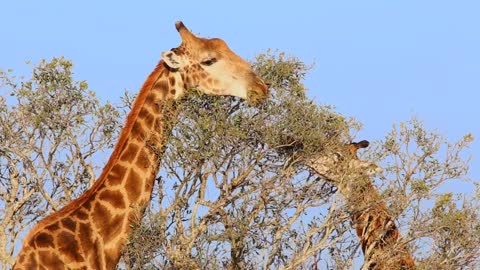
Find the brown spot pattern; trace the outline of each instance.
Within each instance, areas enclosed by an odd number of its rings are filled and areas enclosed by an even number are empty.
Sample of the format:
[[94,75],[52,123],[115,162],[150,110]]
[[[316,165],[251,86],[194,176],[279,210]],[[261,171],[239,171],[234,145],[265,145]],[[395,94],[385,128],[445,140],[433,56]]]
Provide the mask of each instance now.
[[155,103],[155,102],[157,98],[156,93],[152,91],[146,98],[144,105],[149,106]]
[[107,180],[106,180],[108,184],[113,186],[121,184],[127,170],[125,167],[119,164],[117,164],[111,169],[110,173],[107,177]]
[[84,251],[89,250],[93,245],[92,232],[89,224],[84,223],[80,223],[79,226],[78,236],[80,240],[79,244],[80,244],[81,249]]
[[113,215],[109,212],[107,208],[99,203],[95,203],[95,210],[93,213],[93,220],[95,227],[99,229],[100,234],[103,238],[104,243],[111,241],[121,230],[124,216],[120,215]]
[[51,269],[60,270],[65,269],[65,267],[64,263],[60,260],[58,255],[50,251],[39,251],[38,254],[39,257],[42,258],[42,265],[47,269]]
[[36,247],[54,247],[53,239],[52,235],[45,233],[39,233],[35,238],[35,243]]
[[130,204],[131,204],[136,201],[139,197],[141,192],[142,186],[138,184],[142,183],[141,182],[140,175],[137,173],[132,169],[131,169],[128,175],[127,181],[125,186]]
[[[149,200],[144,193],[150,193],[153,187],[153,181],[147,180],[154,176],[155,170],[159,166],[154,153],[144,146],[143,142],[148,143],[151,135],[155,141],[150,147],[162,149],[167,136],[163,135],[165,125],[169,125],[168,121],[163,122],[157,114],[161,114],[164,109],[163,99],[167,96],[176,94],[175,86],[182,83],[186,86],[195,86],[200,82],[204,85],[206,78],[210,82],[214,82],[198,63],[185,68],[188,75],[181,74],[183,81],[178,82],[174,76],[164,76],[170,71],[163,65],[159,65],[145,83],[139,95],[137,106],[145,106],[142,108],[136,107],[133,114],[128,118],[126,127],[131,128],[130,134],[122,133],[119,144],[123,149],[116,148],[114,158],[126,162],[134,162],[137,170],[127,168],[119,164],[113,165],[106,175],[107,179],[103,179],[81,199],[67,218],[64,214],[56,216],[55,223],[50,223],[43,232],[39,233],[35,236],[35,246],[56,248],[59,252],[41,250],[36,253],[26,253],[26,256],[37,256],[31,258],[32,263],[39,260],[43,261],[44,265],[34,265],[35,269],[67,269],[66,263],[89,260],[91,269],[108,268],[114,268],[118,261],[124,243],[111,250],[103,250],[104,244],[116,239],[119,234],[129,230],[126,212],[133,212],[137,213],[137,219],[141,219],[141,211],[120,211],[130,204],[137,204],[141,206]],[[187,57],[191,56],[190,47],[181,46],[176,53],[184,53]],[[222,42],[213,40],[211,45],[216,49],[227,46]],[[126,191],[109,190],[109,186],[117,186],[123,184]],[[127,142],[132,138],[142,141],[140,145]],[[153,127],[157,131],[150,134]],[[143,99],[145,104],[140,104]],[[203,49],[212,49],[208,47]]]
[[105,190],[100,193],[99,198],[101,200],[106,202],[110,204],[115,208],[122,209],[126,208],[126,205],[123,197],[121,192],[119,191],[118,191]]
[[[92,198],[89,198],[85,201],[83,205],[82,205],[83,207],[87,212],[91,210],[92,206],[92,203],[94,199],[94,197],[90,197]],[[104,184],[102,184],[102,188],[104,188]]]
[[173,87],[175,84],[175,77],[171,76],[170,78],[169,76],[169,83],[170,87]]
[[93,269],[101,269],[102,263],[101,258],[103,257],[98,255],[101,251],[101,249],[98,238],[93,243],[92,247],[94,256],[90,256],[90,266],[93,266]]
[[137,153],[139,148],[136,144],[132,143],[130,143],[125,149],[122,154],[120,158],[123,161],[130,161],[134,159]]
[[45,230],[52,232],[54,232],[58,230],[60,228],[58,223],[56,222],[52,224],[45,227]]
[[138,117],[143,119],[144,118],[149,114],[150,114],[150,113],[146,107],[147,106],[143,106],[140,111],[138,115]]
[[74,234],[71,233],[66,231],[61,231],[57,236],[57,242],[59,251],[65,254],[66,257],[71,261],[79,262],[84,261],[84,257],[80,255],[79,251],[79,245],[76,239],[75,238]]
[[149,159],[149,155],[147,153],[144,149],[142,149],[139,154],[136,161],[136,165],[140,168],[149,168],[151,165],[151,163]]
[[63,219],[62,222],[63,227],[73,232],[75,232],[76,228],[76,222],[71,219],[72,218],[67,217]]
[[35,255],[32,251],[32,253],[30,253],[28,261],[30,263],[26,265],[26,268],[29,269],[36,269],[38,266],[37,261],[35,257]]
[[155,85],[153,91],[157,91],[165,95],[165,90],[167,90],[169,88],[168,81],[164,80],[159,80]]
[[143,120],[145,124],[147,127],[147,128],[151,129],[153,125],[155,119],[154,115],[149,112],[148,111],[148,115],[147,113],[143,118]]
[[92,214],[92,219],[95,226],[95,227],[100,229],[106,226],[106,224],[111,218],[111,214],[106,207],[100,204],[101,203],[95,203],[95,208]]
[[141,141],[145,138],[145,132],[141,124],[137,121],[138,122],[135,122],[132,128],[132,132],[131,130],[132,137],[133,137]]
[[86,208],[84,211],[81,207],[81,209],[76,210],[73,215],[76,218],[80,220],[87,220],[88,218],[88,213],[86,212]]
[[124,215],[116,215],[111,217],[111,219],[107,220],[106,220],[104,225],[106,225],[101,228],[101,234],[105,243],[107,243],[114,239],[121,231],[124,217]]

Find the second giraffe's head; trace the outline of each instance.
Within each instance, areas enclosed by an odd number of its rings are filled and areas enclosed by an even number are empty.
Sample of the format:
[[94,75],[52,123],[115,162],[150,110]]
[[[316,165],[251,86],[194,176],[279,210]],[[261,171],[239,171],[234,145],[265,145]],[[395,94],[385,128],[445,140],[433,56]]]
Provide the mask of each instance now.
[[182,39],[182,44],[178,47],[162,53],[162,57],[165,63],[170,69],[180,73],[183,80],[185,89],[195,88],[207,94],[218,95],[228,95],[243,98],[254,104],[264,99],[268,94],[268,88],[262,79],[255,74],[251,66],[244,60],[233,52],[222,39],[215,38],[209,39],[197,37],[188,30],[183,23],[179,21],[175,25]]

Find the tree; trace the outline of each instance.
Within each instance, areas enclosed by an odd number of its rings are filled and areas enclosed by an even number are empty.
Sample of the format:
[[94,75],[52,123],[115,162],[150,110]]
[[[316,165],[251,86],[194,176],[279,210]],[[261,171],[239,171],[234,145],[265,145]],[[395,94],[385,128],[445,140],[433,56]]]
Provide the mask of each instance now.
[[0,72],[0,84],[2,88],[2,96],[0,96],[0,253],[1,269],[5,269],[13,264],[13,256],[20,246],[20,242],[29,228],[48,213],[59,208],[83,192],[95,179],[95,173],[102,163],[93,163],[102,158],[102,152],[107,151],[112,147],[119,129],[119,118],[122,114],[109,103],[101,105],[94,92],[89,90],[86,81],[75,81],[72,77],[72,63],[64,58],[55,58],[48,62],[44,60],[33,69],[31,78],[18,80],[8,72]]
[[[347,150],[361,124],[341,115],[330,106],[317,104],[307,97],[302,81],[310,68],[298,59],[274,52],[268,52],[258,56],[253,64],[264,79],[270,82],[272,98],[259,107],[252,107],[235,98],[223,99],[193,93],[176,105],[182,108],[166,150],[153,201],[142,222],[132,235],[120,268],[133,269],[342,269],[358,268],[365,261],[364,269],[372,265],[372,259],[386,261],[397,256],[398,250],[412,253],[418,269],[465,269],[478,266],[480,226],[478,198],[480,194],[457,194],[441,191],[446,184],[467,179],[468,161],[464,152],[473,138],[469,135],[453,144],[436,133],[426,130],[421,122],[415,119],[395,127],[383,140],[375,142],[357,159]],[[87,119],[81,124],[63,124],[59,130],[76,130],[67,134],[94,134],[105,143],[90,147],[90,136],[63,136],[54,158],[61,156],[77,157],[93,151],[82,163],[76,159],[68,172],[50,164],[34,165],[69,175],[62,178],[26,175],[26,165],[12,167],[9,158],[15,157],[26,164],[40,160],[31,154],[22,159],[6,148],[1,148],[2,187],[16,179],[22,179],[22,187],[50,181],[42,190],[57,204],[64,193],[74,196],[86,187],[93,174],[89,173],[77,179],[78,185],[72,184],[75,174],[73,168],[88,172],[96,171],[93,162],[95,153],[110,146],[118,128],[119,110],[108,104],[101,106],[96,98],[87,95],[96,105],[82,114]],[[388,245],[372,245],[373,253],[361,249],[366,237],[356,238],[354,214],[369,214],[376,204],[381,205],[384,212],[394,223],[399,236]],[[48,200],[33,188],[37,201],[19,206],[15,216],[22,217],[13,221],[9,231],[2,228],[3,237],[12,243],[3,260],[7,266],[14,248],[13,244],[36,217],[44,215]],[[47,124],[38,125],[36,129],[30,128],[33,117],[26,117],[23,125],[16,127],[27,135],[30,129],[40,133]],[[14,108],[4,100],[1,114],[3,120],[7,112],[22,112],[20,106]],[[39,144],[39,135],[33,139],[20,141],[36,143],[36,149],[51,151],[50,143]],[[41,104],[48,95],[49,91],[37,93],[31,104]],[[3,73],[4,86],[21,90]],[[45,82],[56,82],[63,72],[45,78]],[[80,89],[83,82],[70,81],[74,89]],[[377,199],[360,203],[365,194]],[[97,114],[103,107],[108,107],[109,113]],[[0,203],[11,204],[7,197],[2,197]],[[57,113],[68,115],[67,107]],[[88,93],[84,84],[81,97]],[[391,227],[374,230],[379,233]],[[58,117],[65,120],[76,117]],[[50,134],[47,127],[43,134]],[[68,149],[75,149],[76,156]],[[108,133],[101,132],[107,126]]]
[[[167,172],[158,178],[160,189],[144,224],[138,228],[125,255],[126,268],[139,269],[147,267],[165,269],[199,268],[204,269],[257,269],[261,268],[284,269],[310,269],[314,267],[347,269],[358,263],[362,245],[373,249],[364,248],[365,269],[399,268],[400,261],[415,253],[418,268],[429,268],[432,264],[445,269],[460,269],[477,265],[478,250],[479,207],[473,204],[453,207],[458,200],[449,199],[450,210],[460,215],[463,223],[447,230],[468,231],[472,237],[455,239],[456,245],[448,247],[449,251],[439,257],[437,242],[442,231],[452,226],[454,222],[426,229],[426,225],[434,220],[443,224],[439,217],[430,215],[436,206],[427,207],[447,195],[438,191],[444,184],[466,178],[468,161],[463,158],[463,153],[473,138],[469,135],[453,145],[438,134],[424,130],[422,123],[414,119],[397,127],[381,141],[375,142],[374,147],[367,152],[365,161],[360,160],[354,167],[345,150],[359,124],[335,112],[328,106],[319,106],[306,97],[302,80],[308,70],[307,66],[294,57],[266,53],[259,56],[255,63],[258,72],[271,84],[272,98],[260,108],[252,108],[235,99],[225,101],[203,96],[189,96],[170,142],[163,165]],[[374,236],[356,238],[352,233],[359,215],[368,216],[379,210],[383,211],[377,218],[386,223],[373,229]],[[334,179],[311,164],[323,158],[321,165],[341,176]],[[370,169],[379,167],[384,167],[383,173],[370,177]],[[384,237],[393,231],[396,237]],[[337,160],[330,164],[324,158]],[[377,243],[387,240],[387,244]]]

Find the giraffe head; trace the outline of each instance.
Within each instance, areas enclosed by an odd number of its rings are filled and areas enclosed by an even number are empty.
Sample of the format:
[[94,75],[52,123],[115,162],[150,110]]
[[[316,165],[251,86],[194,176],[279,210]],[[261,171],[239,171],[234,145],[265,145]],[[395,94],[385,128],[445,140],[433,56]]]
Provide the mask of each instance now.
[[350,178],[363,175],[370,176],[378,174],[382,172],[382,168],[375,164],[364,160],[360,160],[357,155],[358,150],[369,146],[369,141],[364,140],[357,143],[355,142],[344,145],[340,148],[338,152],[320,156],[308,161],[307,164],[311,167],[319,174],[330,181],[338,183],[345,177],[345,170],[348,170]]
[[[179,72],[183,80],[183,84],[181,92],[194,88],[206,94],[235,96],[246,99],[250,102],[255,104],[266,97],[268,88],[262,79],[255,74],[251,66],[244,60],[232,51],[222,39],[215,38],[209,39],[197,37],[188,30],[181,21],[175,23],[177,30],[181,36],[182,42],[180,46],[169,51],[162,53],[162,57],[165,63],[172,71]],[[183,93],[177,93],[177,97]]]

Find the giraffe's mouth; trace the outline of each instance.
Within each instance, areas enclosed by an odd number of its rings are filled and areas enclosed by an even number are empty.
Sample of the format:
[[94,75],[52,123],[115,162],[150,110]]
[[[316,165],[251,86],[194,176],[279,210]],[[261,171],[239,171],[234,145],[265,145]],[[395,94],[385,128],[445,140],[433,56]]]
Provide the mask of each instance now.
[[250,88],[248,92],[247,93],[247,99],[248,103],[253,105],[257,105],[263,102],[268,96],[268,86],[261,79],[257,79],[259,80],[256,80],[254,86]]

